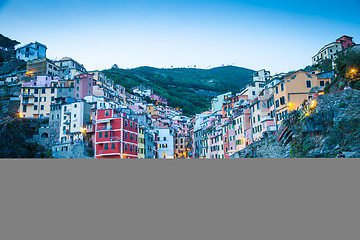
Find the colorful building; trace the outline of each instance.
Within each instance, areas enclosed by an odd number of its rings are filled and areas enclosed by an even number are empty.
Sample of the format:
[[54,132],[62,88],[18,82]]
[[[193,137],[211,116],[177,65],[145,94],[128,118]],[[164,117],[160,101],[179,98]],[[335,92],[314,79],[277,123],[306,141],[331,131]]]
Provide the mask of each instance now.
[[96,117],[95,144],[95,158],[138,158],[138,130],[139,128],[137,120],[131,116],[125,113],[118,110],[112,109],[102,109],[97,111]]

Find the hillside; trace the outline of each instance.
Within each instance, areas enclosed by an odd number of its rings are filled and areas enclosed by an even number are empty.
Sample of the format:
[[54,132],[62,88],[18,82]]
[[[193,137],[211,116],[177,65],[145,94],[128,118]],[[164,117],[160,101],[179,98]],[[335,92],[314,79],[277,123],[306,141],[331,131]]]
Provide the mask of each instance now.
[[173,107],[178,107],[182,108],[185,115],[192,115],[209,109],[211,100],[213,96],[230,91],[237,92],[248,83],[252,81],[252,75],[254,71],[249,69],[232,66],[219,67],[206,70],[207,69],[185,68],[163,69],[148,67],[141,67],[133,69],[121,69],[116,67],[102,71],[108,78],[125,87],[128,92],[134,86],[143,85],[152,88],[156,94],[159,94],[168,99],[168,104]]

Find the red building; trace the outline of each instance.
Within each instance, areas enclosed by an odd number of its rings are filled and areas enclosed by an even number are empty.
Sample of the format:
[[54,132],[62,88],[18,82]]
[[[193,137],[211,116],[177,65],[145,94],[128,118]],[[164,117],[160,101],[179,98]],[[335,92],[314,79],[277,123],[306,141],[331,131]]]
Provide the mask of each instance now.
[[125,113],[123,113],[114,109],[102,109],[97,111],[96,117],[95,140],[95,158],[138,158],[138,124],[137,120],[129,116]]
[[341,37],[336,40],[336,42],[341,43],[343,49],[346,49],[354,45],[355,45],[355,44],[352,39],[353,39],[353,37],[345,36],[345,35]]

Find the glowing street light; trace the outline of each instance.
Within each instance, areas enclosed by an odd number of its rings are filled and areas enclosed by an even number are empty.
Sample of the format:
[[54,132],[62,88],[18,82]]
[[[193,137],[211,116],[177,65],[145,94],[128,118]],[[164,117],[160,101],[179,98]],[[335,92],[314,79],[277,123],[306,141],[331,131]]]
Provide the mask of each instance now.
[[316,107],[316,101],[314,100],[312,100],[310,105],[310,109],[311,107],[312,109]]

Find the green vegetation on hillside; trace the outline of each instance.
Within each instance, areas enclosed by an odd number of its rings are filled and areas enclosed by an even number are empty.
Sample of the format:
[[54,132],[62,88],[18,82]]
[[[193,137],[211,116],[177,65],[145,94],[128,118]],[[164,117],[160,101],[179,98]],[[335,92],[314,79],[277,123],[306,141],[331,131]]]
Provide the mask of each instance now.
[[349,84],[351,88],[360,90],[360,51],[358,50],[349,49],[340,53],[335,61],[335,70],[337,75],[335,79],[325,89],[325,93],[331,92],[335,92],[341,90],[343,90],[345,86]]
[[11,39],[1,34],[0,35],[0,63],[2,63],[9,60],[14,51],[15,46],[18,44],[19,44],[19,42],[15,40],[11,40]]
[[161,69],[149,67],[141,67],[133,69],[120,69],[115,65],[110,69],[102,71],[108,78],[125,87],[128,92],[134,86],[143,85],[153,89],[155,93],[167,98],[169,106],[182,108],[185,115],[192,115],[209,109],[211,100],[216,95],[230,91],[237,92],[248,83],[252,81],[253,70],[238,67],[230,66],[214,68],[208,70],[202,69],[188,68]]

